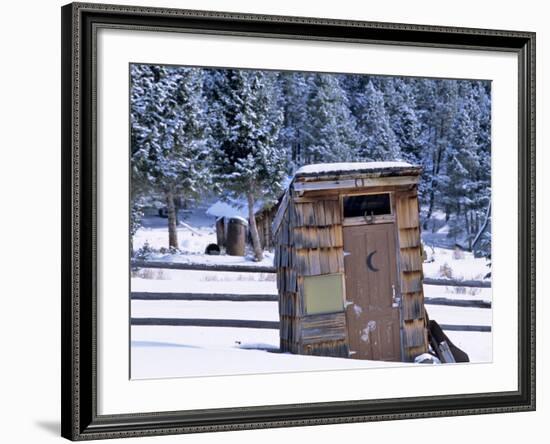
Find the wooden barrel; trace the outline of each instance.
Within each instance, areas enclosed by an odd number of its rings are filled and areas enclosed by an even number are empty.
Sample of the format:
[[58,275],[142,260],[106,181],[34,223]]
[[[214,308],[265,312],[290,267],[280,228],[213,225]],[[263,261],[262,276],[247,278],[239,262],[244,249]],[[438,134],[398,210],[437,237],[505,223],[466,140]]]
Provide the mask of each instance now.
[[225,240],[226,244],[226,251],[228,255],[239,256],[244,256],[245,252],[246,236],[247,236],[248,224],[244,219],[238,218],[230,218],[228,221],[227,232],[227,236]]
[[223,217],[219,217],[216,221],[216,232],[217,242],[218,246],[222,247],[225,246],[225,218]]

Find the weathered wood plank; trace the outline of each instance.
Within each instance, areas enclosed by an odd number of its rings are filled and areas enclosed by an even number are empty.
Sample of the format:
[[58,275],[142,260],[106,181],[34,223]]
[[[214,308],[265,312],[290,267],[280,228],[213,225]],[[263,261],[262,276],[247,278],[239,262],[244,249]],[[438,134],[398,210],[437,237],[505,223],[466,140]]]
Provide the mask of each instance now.
[[420,249],[406,249],[400,251],[400,261],[401,271],[404,272],[422,271],[422,264],[423,260],[421,256],[421,252]]
[[293,228],[294,240],[294,246],[299,249],[304,248],[318,248],[341,247],[343,246],[343,242],[341,234],[341,229],[339,225],[331,225],[333,226],[315,227],[311,227],[303,226]]
[[289,203],[290,195],[289,191],[287,190],[284,195],[278,208],[272,223],[272,231],[275,235],[277,233],[282,222],[287,212],[287,208]]
[[187,326],[210,327],[225,327],[246,328],[269,329],[278,329],[280,324],[278,321],[265,321],[251,320],[229,319],[210,319],[188,318],[131,318],[131,325],[140,326]]
[[[131,318],[131,325],[140,326],[187,326],[210,327],[224,327],[247,328],[270,329],[279,329],[280,322],[276,321],[263,321],[251,320],[229,319],[169,318]],[[457,325],[441,324],[441,329],[449,331],[460,331],[491,332],[491,326],[469,325]],[[292,327],[292,323],[288,323],[288,327]]]
[[[156,261],[131,260],[131,266],[137,268],[173,269],[180,270],[219,271],[217,272],[240,272],[263,273],[277,273],[277,268],[269,266],[245,265],[223,264],[207,264],[185,263],[179,263]],[[442,279],[423,277],[424,285],[477,288],[491,288],[491,282],[478,280],[460,280]],[[343,267],[343,254],[341,259],[337,259],[342,268],[333,272],[339,272]],[[335,254],[342,249],[333,249]],[[335,258],[340,255],[334,254]],[[406,292],[402,288],[402,292]]]
[[165,300],[172,301],[231,301],[246,302],[255,301],[257,302],[276,301],[280,300],[278,294],[227,294],[205,293],[179,293],[147,292],[132,292],[130,296],[132,300],[157,301]]
[[417,292],[413,293],[406,293],[402,295],[402,312],[403,320],[412,320],[422,318],[424,317],[423,294],[422,292]]
[[308,250],[296,250],[295,252],[296,266],[297,271],[299,275],[303,275],[302,276],[307,274],[309,269],[309,261]]
[[419,320],[404,321],[403,326],[403,337],[404,347],[408,348],[413,347],[421,347],[425,342],[425,336],[424,319],[417,319]]
[[326,221],[325,212],[324,202],[322,201],[318,201],[313,204],[313,208],[315,216],[315,222],[317,226],[323,226],[327,225]]
[[403,229],[399,229],[399,246],[401,249],[408,248],[420,247],[421,245],[419,227],[413,227],[415,228]]
[[404,349],[404,360],[407,361],[413,361],[415,357],[420,355],[426,352],[427,348],[423,345],[415,347],[409,347]]
[[353,189],[369,187],[384,186],[395,186],[411,184],[417,184],[419,179],[418,176],[398,176],[396,177],[360,178],[325,180],[320,180],[308,182],[302,181],[295,181],[293,184],[293,189],[297,192],[303,192],[319,190],[348,189]]
[[338,201],[338,194],[330,195],[324,194],[320,196],[307,196],[299,197],[297,196],[293,198],[293,202],[296,203],[311,203],[316,202],[320,200],[327,201]]
[[474,280],[461,280],[443,279],[431,278],[423,277],[424,285],[445,286],[458,287],[481,288],[491,288],[491,282],[486,281]]
[[307,329],[302,327],[302,334],[300,343],[304,344],[320,343],[332,341],[345,341],[347,336],[344,328],[338,328],[330,327],[319,329],[309,328]]
[[455,363],[456,361],[453,355],[447,342],[445,341],[444,341],[439,344],[438,344],[441,354],[443,362],[448,363]]
[[442,329],[442,330],[453,331],[458,331],[481,332],[490,332],[492,331],[491,326],[471,325],[459,325],[443,324],[439,324]]
[[343,340],[331,341],[326,341],[319,343],[304,344],[298,348],[298,353],[309,355],[322,356],[338,357],[349,358],[349,348],[347,342]]
[[318,249],[309,249],[308,252],[309,264],[309,268],[308,273],[303,273],[306,275],[320,275],[321,273],[320,255]]
[[392,177],[413,176],[418,179],[423,170],[422,167],[414,165],[386,166],[388,165],[379,166],[371,165],[367,168],[361,168],[361,165],[357,165],[356,169],[324,171],[303,171],[297,172],[295,176],[297,180],[304,181],[316,181],[320,178],[327,179],[333,179],[350,178],[354,179],[359,178],[377,178]]
[[321,274],[330,274],[331,272],[330,259],[330,250],[324,249],[320,251],[319,256],[320,260],[320,264]]
[[424,305],[438,305],[459,307],[476,308],[490,309],[492,306],[491,302],[487,301],[471,299],[462,300],[439,297],[429,298],[431,297],[424,297]]
[[419,227],[418,200],[416,198],[399,195],[396,199],[396,207],[399,229],[403,229],[414,228]]
[[302,325],[307,328],[320,327],[329,325],[334,326],[345,327],[346,323],[345,312],[339,313],[333,313],[312,315],[304,316],[302,319]]
[[302,204],[296,205],[297,214],[300,214],[300,219],[301,225],[307,225],[309,226],[316,225],[315,219],[314,204],[312,203],[306,203]]
[[401,293],[410,293],[421,292],[423,291],[422,280],[422,271],[414,271],[416,272],[405,273],[401,273]]
[[159,261],[133,260],[131,262],[131,266],[135,268],[149,268],[162,269],[185,270],[211,271],[226,272],[239,272],[262,273],[275,273],[276,269],[272,266],[236,264],[199,263],[183,263]]

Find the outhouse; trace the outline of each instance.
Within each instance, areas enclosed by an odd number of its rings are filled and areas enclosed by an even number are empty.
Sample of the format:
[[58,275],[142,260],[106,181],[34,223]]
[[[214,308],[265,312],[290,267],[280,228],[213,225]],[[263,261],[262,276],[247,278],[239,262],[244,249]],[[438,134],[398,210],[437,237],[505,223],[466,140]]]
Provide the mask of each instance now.
[[279,303],[281,351],[302,354],[393,361],[410,361],[428,350],[428,345],[423,290],[422,251],[420,236],[418,190],[421,167],[402,162],[364,162],[352,163],[315,164],[302,167],[295,174],[280,204],[273,222]]

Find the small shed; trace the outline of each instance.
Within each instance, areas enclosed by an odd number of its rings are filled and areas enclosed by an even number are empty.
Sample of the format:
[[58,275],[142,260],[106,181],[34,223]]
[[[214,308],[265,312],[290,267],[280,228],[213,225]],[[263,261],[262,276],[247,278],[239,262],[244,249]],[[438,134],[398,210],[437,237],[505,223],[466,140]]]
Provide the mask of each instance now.
[[280,204],[273,222],[280,322],[280,346],[282,351],[300,354],[394,361],[412,361],[417,356],[427,351],[428,345],[423,289],[422,255],[417,188],[422,168],[403,162],[359,162],[307,165],[296,172]]

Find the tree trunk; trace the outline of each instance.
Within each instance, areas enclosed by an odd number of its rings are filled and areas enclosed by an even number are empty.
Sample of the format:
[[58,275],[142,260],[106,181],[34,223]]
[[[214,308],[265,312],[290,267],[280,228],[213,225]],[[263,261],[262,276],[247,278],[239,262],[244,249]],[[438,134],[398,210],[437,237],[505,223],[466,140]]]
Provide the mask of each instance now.
[[472,228],[471,230],[470,211],[466,209],[465,208],[464,215],[465,219],[466,231],[468,246],[468,251],[471,251],[471,234]]
[[477,243],[486,229],[488,225],[490,219],[491,211],[491,203],[490,200],[486,211],[486,212],[484,221],[481,227],[478,231],[472,243],[472,248],[474,248]]
[[[432,158],[432,175],[430,183],[429,202],[429,206],[425,221],[424,220],[423,229],[427,230],[429,221],[432,215],[435,208],[435,193],[438,186],[438,177],[440,170],[442,158],[443,148],[434,141],[433,141],[435,148]],[[436,134],[435,130],[433,133]]]
[[255,204],[253,193],[247,194],[248,204],[250,232],[252,240],[253,247],[255,259],[257,261],[261,261],[263,258],[263,253],[262,248],[259,237],[254,211],[254,202]]
[[166,194],[167,211],[168,219],[169,248],[178,248],[177,229],[177,216],[174,196],[172,191],[168,191]]

